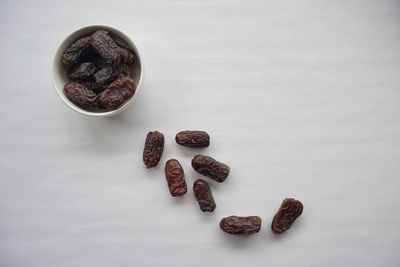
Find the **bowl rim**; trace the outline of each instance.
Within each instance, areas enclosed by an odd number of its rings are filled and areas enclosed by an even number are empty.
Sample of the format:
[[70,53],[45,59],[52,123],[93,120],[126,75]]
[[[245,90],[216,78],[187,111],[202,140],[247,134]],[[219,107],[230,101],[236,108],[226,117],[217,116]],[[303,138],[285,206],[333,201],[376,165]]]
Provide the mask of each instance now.
[[[87,116],[98,117],[109,117],[117,114],[121,112],[127,108],[129,104],[131,104],[133,100],[137,94],[141,86],[144,74],[144,69],[141,55],[137,46],[129,36],[124,32],[112,26],[100,24],[90,24],[78,28],[67,35],[61,42],[56,49],[53,57],[52,68],[52,80],[55,90],[57,94],[64,104],[68,106],[71,109],[79,113]],[[60,90],[58,87],[55,77],[58,76],[57,72],[58,68],[56,67],[60,62],[59,54],[63,52],[59,51],[67,39],[79,31],[86,30],[84,29],[91,28],[98,29],[102,28],[121,38],[131,46],[135,51],[135,53],[139,61],[140,74],[137,81],[137,85],[133,96],[121,106],[117,109],[109,111],[103,112],[91,112],[77,106],[71,102],[67,99],[64,93],[64,87]]]

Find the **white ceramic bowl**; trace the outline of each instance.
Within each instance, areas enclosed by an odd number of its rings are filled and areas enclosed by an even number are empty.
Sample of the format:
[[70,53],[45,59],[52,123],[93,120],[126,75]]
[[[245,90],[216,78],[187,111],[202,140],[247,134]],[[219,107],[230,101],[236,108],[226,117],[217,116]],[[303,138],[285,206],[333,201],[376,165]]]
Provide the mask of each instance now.
[[[53,59],[53,82],[56,90],[59,96],[66,105],[72,109],[82,114],[90,116],[101,117],[107,117],[115,115],[126,109],[130,105],[137,94],[141,84],[143,76],[143,72],[141,58],[137,48],[131,39],[124,33],[112,27],[103,25],[89,25],[91,26],[86,26],[75,31],[65,38],[65,39],[58,48]],[[81,37],[89,35],[100,29],[108,31],[117,42],[126,47],[131,48],[134,52],[136,57],[135,62],[131,67],[131,76],[134,80],[135,88],[135,93],[132,97],[116,110],[100,112],[88,111],[77,106],[66,97],[63,90],[65,84],[69,81],[66,75],[67,67],[62,62],[62,55],[65,49],[75,41]]]

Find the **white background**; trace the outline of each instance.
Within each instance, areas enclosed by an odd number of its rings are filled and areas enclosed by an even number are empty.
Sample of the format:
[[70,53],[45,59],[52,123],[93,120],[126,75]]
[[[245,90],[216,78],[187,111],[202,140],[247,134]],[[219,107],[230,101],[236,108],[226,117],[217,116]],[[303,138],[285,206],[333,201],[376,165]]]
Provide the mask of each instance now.
[[[400,262],[400,163],[400,1],[232,1],[228,0],[58,1],[22,1],[0,0],[0,88],[1,92],[0,135],[0,267],[146,266],[399,266]],[[145,80],[131,108],[113,118],[92,118],[83,116],[69,109],[59,100],[51,83],[51,63],[54,52],[65,36],[76,29],[87,24],[105,24],[124,30],[137,44],[145,64]],[[205,214],[200,211],[191,191],[193,181],[200,176],[190,168],[190,160],[197,153],[208,154],[231,166],[231,175],[223,184],[211,183],[217,205],[216,212]],[[304,203],[304,212],[290,230],[279,236],[273,235],[270,229],[272,217],[285,197],[295,197]],[[220,218],[232,215],[259,215],[263,218],[262,232],[248,237],[231,236],[220,231],[218,225]],[[185,169],[189,192],[179,200],[169,195],[163,171],[165,160],[176,157]],[[165,153],[158,167],[147,171],[142,162],[142,150],[146,133],[155,128],[166,135]],[[207,130],[211,136],[211,147],[202,150],[179,147],[174,141],[175,132],[186,129]]]

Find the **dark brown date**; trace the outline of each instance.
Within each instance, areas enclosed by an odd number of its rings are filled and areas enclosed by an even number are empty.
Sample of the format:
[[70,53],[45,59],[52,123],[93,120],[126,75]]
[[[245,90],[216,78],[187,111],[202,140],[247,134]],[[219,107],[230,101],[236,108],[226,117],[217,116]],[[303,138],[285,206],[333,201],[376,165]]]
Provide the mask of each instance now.
[[184,146],[193,147],[208,147],[210,143],[210,137],[207,132],[203,131],[192,131],[188,130],[186,131],[182,131],[178,133],[177,133],[175,138],[176,142],[177,143]]
[[216,207],[216,205],[209,184],[205,181],[201,179],[199,179],[195,181],[193,185],[193,189],[195,197],[199,204],[200,208],[203,212],[212,212]]
[[93,105],[96,95],[91,91],[87,88],[82,85],[82,84],[75,82],[70,82],[65,85],[64,90],[65,94],[69,100],[70,100],[77,105],[84,108],[89,108]]
[[106,89],[107,86],[105,86],[98,84],[94,81],[91,80],[81,81],[80,83],[87,88],[97,94],[98,94]]
[[121,48],[120,51],[122,58],[124,59],[123,62],[129,66],[133,65],[134,61],[135,63],[136,58],[134,54],[132,49],[124,47],[123,46],[118,44],[120,47]]
[[88,37],[84,37],[79,39],[73,43],[64,51],[62,59],[63,64],[68,65],[74,64],[78,63],[81,57],[90,52],[92,48],[91,43],[92,39],[89,35]]
[[136,59],[133,49],[127,47],[119,43],[117,43],[120,48],[122,48],[122,50],[121,52],[124,56],[124,58],[128,58],[128,59],[125,63],[130,66],[133,64]]
[[81,81],[90,79],[94,74],[96,70],[96,68],[95,64],[89,62],[85,62],[70,69],[67,73],[68,78],[71,80],[76,80]]
[[171,159],[166,162],[165,169],[166,180],[167,180],[169,190],[171,195],[174,197],[180,196],[186,194],[187,190],[187,186],[185,181],[184,172],[183,168],[182,167],[179,162],[175,159]]
[[143,161],[146,167],[149,168],[155,167],[159,162],[161,158],[163,152],[164,146],[164,135],[161,133],[157,131],[152,131],[154,132],[149,132],[146,137],[145,145],[143,153]]
[[261,218],[257,216],[249,216],[245,217],[233,216],[228,216],[230,217],[223,218],[220,222],[220,228],[225,232],[231,234],[248,235],[260,232],[260,230],[262,222]]
[[192,160],[191,162],[192,166],[195,170],[201,174],[210,178],[218,182],[224,182],[227,177],[228,177],[230,170],[229,166],[227,166],[227,165],[217,161],[213,158],[208,156],[200,155],[196,155]]
[[115,66],[125,63],[129,65],[133,64],[135,57],[133,53],[127,49],[120,46],[114,41],[107,31],[103,30],[99,30],[92,34],[92,40],[91,44],[94,49],[106,62]]
[[123,64],[117,68],[117,71],[119,75],[119,77],[130,76],[131,72],[130,67],[128,65],[124,64]]
[[289,229],[297,218],[301,215],[303,210],[303,206],[301,202],[292,198],[286,198],[282,203],[280,208],[274,217],[271,226],[272,231],[277,234],[285,231]]
[[116,109],[125,103],[129,99],[134,95],[135,91],[133,80],[128,77],[123,77],[117,79],[110,84],[107,88],[97,96],[96,101],[97,105],[101,107],[105,108],[109,110],[113,110]]
[[122,65],[116,68],[113,67],[109,65],[107,65],[102,68],[97,72],[94,74],[94,78],[97,84],[101,85],[105,85],[113,81],[118,78],[130,76],[130,69],[128,65],[122,64]]
[[112,66],[106,66],[104,67],[94,74],[94,78],[97,84],[101,85],[105,85],[113,81],[117,78],[119,77],[119,72],[115,70]]

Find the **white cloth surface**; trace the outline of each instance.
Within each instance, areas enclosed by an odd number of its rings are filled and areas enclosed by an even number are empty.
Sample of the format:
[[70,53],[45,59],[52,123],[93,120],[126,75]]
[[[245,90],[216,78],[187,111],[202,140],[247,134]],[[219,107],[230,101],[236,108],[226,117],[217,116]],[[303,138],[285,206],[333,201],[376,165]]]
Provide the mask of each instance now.
[[[400,1],[305,1],[181,0],[103,1],[24,1],[2,0],[0,4],[0,86],[2,93],[0,120],[0,267],[141,266],[305,266],[399,266],[400,262],[400,86]],[[145,79],[132,106],[118,116],[110,118],[85,117],[69,109],[58,98],[51,81],[52,58],[57,47],[70,32],[89,24],[103,24],[113,26],[127,33],[139,47],[145,67]],[[223,184],[210,182],[217,205],[215,212],[206,214],[200,211],[191,190],[193,181],[201,176],[190,167],[190,159],[197,153],[207,154],[231,166],[231,175]],[[295,197],[304,203],[304,212],[290,230],[279,236],[274,236],[269,228],[272,218],[285,197]],[[248,237],[231,236],[219,230],[219,219],[231,215],[259,215],[263,220],[262,231]],[[182,199],[169,196],[163,169],[165,161],[176,157],[184,167],[189,191]],[[158,167],[147,171],[142,162],[142,150],[147,132],[157,129],[166,136],[165,152]],[[211,136],[211,146],[206,149],[191,149],[175,145],[174,137],[177,132],[186,129],[207,130]]]

